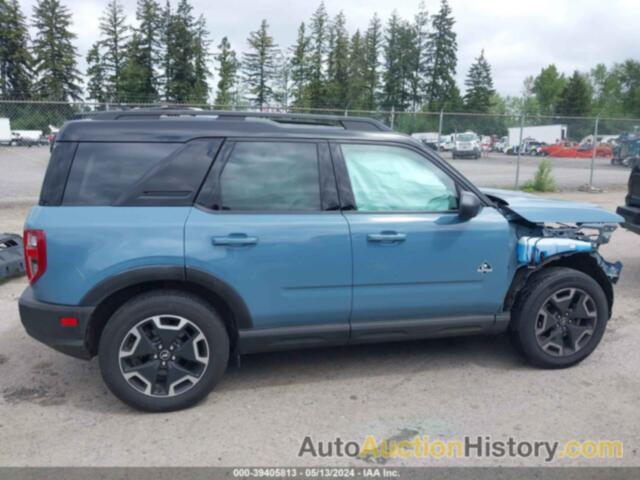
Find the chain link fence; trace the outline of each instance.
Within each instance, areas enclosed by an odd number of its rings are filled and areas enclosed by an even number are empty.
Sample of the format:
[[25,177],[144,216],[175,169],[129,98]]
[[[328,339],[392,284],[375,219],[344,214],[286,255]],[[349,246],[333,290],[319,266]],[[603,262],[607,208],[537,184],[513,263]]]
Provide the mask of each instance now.
[[[479,186],[518,188],[531,179],[543,158],[550,161],[558,187],[565,189],[583,187],[587,189],[621,187],[627,183],[628,167],[640,156],[640,119],[595,117],[572,117],[505,114],[500,115],[447,112],[398,112],[393,109],[370,111],[342,109],[303,109],[276,107],[263,107],[262,112],[309,113],[348,116],[364,116],[377,119],[397,131],[412,135],[451,161]],[[194,108],[211,110],[257,111],[245,105],[152,104],[146,103],[115,104],[84,102],[53,102],[0,100],[0,148],[47,146],[57,131],[66,121],[91,112],[151,107]],[[476,158],[479,162],[462,162],[457,158]]]

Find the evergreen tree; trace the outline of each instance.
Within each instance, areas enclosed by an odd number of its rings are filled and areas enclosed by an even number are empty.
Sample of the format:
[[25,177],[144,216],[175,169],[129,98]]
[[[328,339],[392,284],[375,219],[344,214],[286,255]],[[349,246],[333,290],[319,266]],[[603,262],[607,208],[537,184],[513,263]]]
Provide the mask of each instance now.
[[380,62],[379,58],[383,40],[382,25],[379,18],[376,13],[370,22],[364,37],[364,54],[366,66],[365,82],[366,86],[366,101],[364,107],[370,110],[374,110],[377,105],[377,99],[380,77]]
[[348,100],[345,108],[361,110],[366,108],[368,100],[367,89],[367,68],[365,44],[360,31],[356,30],[355,34],[351,37],[348,66]]
[[218,47],[218,54],[215,56],[218,63],[217,72],[219,80],[217,86],[217,92],[215,100],[215,105],[225,107],[231,105],[233,101],[233,89],[236,82],[236,78],[239,65],[235,51],[231,47],[227,37],[223,37]]
[[210,42],[208,38],[209,33],[206,28],[206,21],[203,15],[200,15],[194,26],[194,33],[193,37],[194,43],[193,49],[194,53],[194,84],[192,96],[192,101],[203,104],[208,102],[209,92],[208,79],[210,72],[208,65],[210,55],[209,48]]
[[586,78],[577,71],[575,71],[566,84],[559,96],[556,106],[556,114],[567,116],[588,116],[591,112],[591,90]]
[[106,85],[109,96],[114,99],[121,101],[124,93],[121,86],[122,74],[127,48],[128,29],[123,7],[119,0],[110,0],[100,20],[101,43],[104,48],[104,52],[102,56],[102,60],[106,76]]
[[328,17],[323,0],[313,14],[310,23],[311,33],[310,37],[311,49],[309,58],[310,70],[310,80],[308,88],[308,96],[310,106],[316,108],[323,106],[324,102],[325,87],[324,83],[325,63],[328,46],[329,34],[328,21]]
[[243,68],[246,82],[255,105],[261,109],[273,98],[273,90],[272,83],[276,74],[275,58],[277,45],[275,45],[273,39],[268,32],[268,24],[266,20],[262,20],[259,30],[251,32],[248,39],[249,51],[243,54]]
[[292,55],[290,63],[291,71],[292,92],[294,97],[294,105],[299,108],[309,107],[308,88],[310,79],[309,52],[310,39],[306,34],[306,28],[303,21],[299,27],[296,43],[291,50]]
[[403,110],[408,106],[409,92],[409,74],[412,68],[411,64],[412,50],[412,34],[411,27],[394,11],[389,19],[386,31],[384,49],[383,96],[383,108],[390,109]]
[[275,74],[273,94],[274,101],[282,107],[287,108],[290,102],[291,84],[291,60],[288,56],[284,55],[279,51],[276,56],[275,65]]
[[140,24],[137,30],[138,38],[134,47],[137,50],[138,64],[141,71],[141,80],[142,84],[140,95],[148,101],[152,102],[157,100],[159,93],[159,83],[157,77],[157,72],[160,66],[161,34],[162,27],[161,8],[159,4],[156,0],[138,0],[136,12],[136,18]]
[[195,43],[193,38],[194,32],[194,20],[192,12],[192,7],[187,0],[180,0],[175,14],[171,15],[168,21],[167,30],[165,34],[167,38],[165,67],[166,75],[165,96],[168,101],[179,103],[187,103],[193,99],[196,76],[194,65],[195,51],[194,52]]
[[332,34],[331,49],[328,55],[328,73],[325,104],[332,108],[345,108],[348,103],[348,81],[349,59],[349,37],[346,28],[346,19],[342,11],[336,17],[332,26]]
[[36,96],[42,99],[59,100],[63,101],[68,99],[79,100],[81,95],[80,76],[76,62],[77,50],[73,43],[77,36],[70,31],[71,23],[71,14],[66,7],[61,4],[59,0],[38,0],[33,10],[33,23],[36,33],[33,43],[34,67],[34,73],[35,79],[33,91]]
[[559,73],[555,65],[552,64],[547,67],[542,69],[539,75],[533,80],[532,91],[535,95],[539,105],[541,114],[546,115],[553,115],[558,98],[566,83],[564,76]]
[[413,26],[413,38],[410,42],[411,49],[409,53],[411,57],[411,71],[409,79],[410,87],[410,100],[412,108],[415,112],[422,100],[426,74],[428,66],[426,52],[428,36],[428,15],[423,0],[419,5],[418,12],[415,16]]
[[439,12],[432,19],[432,27],[428,36],[427,51],[427,83],[425,89],[425,96],[429,111],[436,111],[450,106],[450,99],[454,95],[456,86],[455,77],[457,62],[457,41],[453,26],[455,22],[447,0],[442,0]]
[[168,88],[173,74],[172,71],[173,58],[175,57],[173,36],[173,15],[170,0],[166,0],[165,5],[161,12],[160,18],[161,42],[161,48],[160,52],[161,62],[161,68],[160,81],[162,85],[163,96],[167,101],[169,98]]
[[465,81],[465,85],[467,89],[464,99],[466,110],[470,112],[487,113],[490,109],[493,96],[495,92],[491,72],[491,68],[484,55],[484,50],[482,50],[480,55],[471,66],[468,73]]
[[0,93],[4,98],[21,99],[27,99],[31,96],[32,57],[28,48],[29,36],[25,17],[17,0],[0,0]]
[[148,80],[145,62],[145,53],[143,42],[139,32],[134,32],[128,44],[125,56],[122,62],[120,77],[118,84],[120,92],[119,98],[132,102],[146,102],[151,100],[148,89]]
[[93,44],[86,57],[87,67],[86,73],[87,81],[87,90],[88,98],[101,103],[108,101],[105,94],[105,81],[104,68],[103,68],[99,42]]

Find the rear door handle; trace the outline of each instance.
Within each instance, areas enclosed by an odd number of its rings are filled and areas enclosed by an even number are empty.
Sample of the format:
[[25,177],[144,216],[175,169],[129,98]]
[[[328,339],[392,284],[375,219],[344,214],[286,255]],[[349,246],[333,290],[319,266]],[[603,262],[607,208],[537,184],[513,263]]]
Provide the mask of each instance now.
[[233,233],[227,236],[218,236],[212,237],[212,244],[215,246],[248,246],[257,244],[259,238],[255,236],[248,236],[243,233]]
[[375,234],[368,234],[366,239],[370,242],[381,243],[397,243],[402,242],[406,240],[406,234],[393,231],[385,231]]

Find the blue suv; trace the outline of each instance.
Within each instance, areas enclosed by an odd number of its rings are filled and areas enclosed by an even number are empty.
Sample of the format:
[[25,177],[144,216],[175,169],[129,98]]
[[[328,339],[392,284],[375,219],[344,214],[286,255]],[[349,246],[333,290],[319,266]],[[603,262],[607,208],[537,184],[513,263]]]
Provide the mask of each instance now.
[[592,205],[543,199],[518,192],[478,189],[439,156],[408,136],[395,133],[379,122],[365,118],[153,109],[102,113],[67,123],[57,136],[38,202],[26,221],[24,236],[25,259],[30,284],[19,301],[22,322],[30,335],[63,353],[87,359],[97,355],[104,380],[116,397],[141,410],[166,411],[185,408],[204,398],[221,378],[229,360],[249,353],[282,349],[507,332],[530,363],[545,368],[568,367],[587,357],[599,344],[612,311],[613,289],[622,265],[605,261],[597,251],[622,220],[620,216]]

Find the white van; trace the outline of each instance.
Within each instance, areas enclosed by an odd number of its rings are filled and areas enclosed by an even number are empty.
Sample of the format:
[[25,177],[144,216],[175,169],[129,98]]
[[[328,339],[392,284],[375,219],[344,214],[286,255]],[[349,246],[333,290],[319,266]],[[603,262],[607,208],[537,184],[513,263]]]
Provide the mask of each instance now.
[[0,118],[0,145],[10,145],[12,140],[12,135],[10,126],[10,122],[9,118]]

